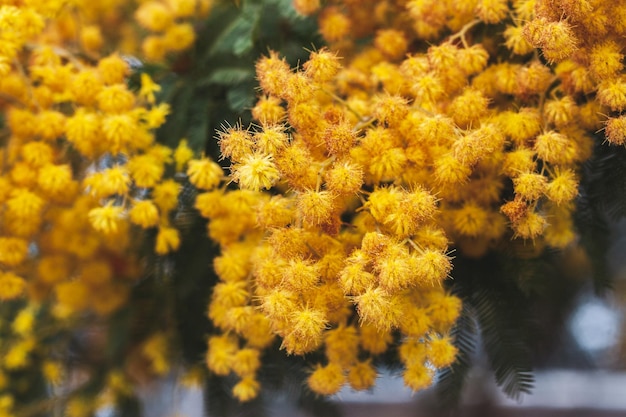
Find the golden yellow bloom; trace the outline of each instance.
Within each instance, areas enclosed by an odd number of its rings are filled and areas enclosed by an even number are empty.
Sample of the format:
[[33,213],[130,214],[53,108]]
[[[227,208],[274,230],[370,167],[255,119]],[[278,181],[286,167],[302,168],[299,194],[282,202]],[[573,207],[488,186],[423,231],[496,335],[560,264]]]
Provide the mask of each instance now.
[[180,235],[177,229],[170,227],[164,226],[160,226],[158,232],[155,245],[155,252],[160,255],[164,255],[177,250],[181,244]]
[[168,179],[155,186],[153,190],[152,196],[154,203],[158,206],[162,213],[166,213],[174,209],[178,206],[178,196],[182,188],[182,186],[173,179]]
[[279,178],[279,173],[270,155],[256,154],[246,155],[239,164],[234,165],[231,169],[232,172],[231,177],[233,181],[238,182],[241,188],[256,191],[263,189],[268,189],[272,187]]
[[11,272],[0,273],[0,299],[5,300],[11,300],[20,297],[23,293],[26,287],[26,281],[22,278]]
[[154,156],[147,154],[139,155],[133,157],[128,161],[127,166],[129,172],[137,187],[141,187],[150,188],[156,185],[161,178],[164,172],[164,166]]
[[331,395],[337,393],[346,382],[346,377],[340,365],[332,362],[325,366],[317,365],[315,369],[308,378],[307,381],[309,388],[316,393],[326,395]]
[[159,212],[157,206],[153,202],[148,200],[134,202],[132,207],[129,212],[129,217],[131,222],[144,228],[154,227],[158,224],[159,218]]
[[140,25],[149,30],[157,32],[166,30],[173,22],[172,12],[163,4],[157,1],[145,1],[135,13],[135,17]]
[[239,401],[246,402],[252,399],[256,398],[260,389],[260,384],[254,377],[250,376],[246,376],[239,381],[233,388],[233,394]]
[[221,181],[223,177],[223,170],[217,163],[207,158],[205,158],[198,160],[192,160],[188,162],[187,174],[191,183],[198,188],[204,190],[210,190],[216,187]]
[[115,206],[111,203],[107,203],[105,206],[96,208],[90,210],[88,215],[90,223],[95,230],[107,234],[115,234],[120,229],[124,210],[122,206]]

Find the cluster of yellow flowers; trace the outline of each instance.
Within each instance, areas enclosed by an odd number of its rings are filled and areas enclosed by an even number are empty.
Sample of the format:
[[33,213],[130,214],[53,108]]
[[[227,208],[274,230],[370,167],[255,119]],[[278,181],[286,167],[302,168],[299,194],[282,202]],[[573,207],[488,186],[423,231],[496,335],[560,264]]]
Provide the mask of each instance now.
[[316,394],[335,394],[347,381],[354,390],[372,387],[377,374],[371,359],[388,349],[396,349],[405,367],[404,382],[415,391],[430,386],[435,369],[451,365],[457,352],[448,334],[460,312],[461,300],[446,292],[443,283],[451,269],[448,244],[465,256],[478,258],[494,248],[530,246],[538,253],[546,246],[564,248],[576,243],[572,217],[582,163],[591,156],[594,134],[605,125],[610,143],[625,143],[624,116],[606,119],[605,112],[622,112],[625,98],[623,66],[625,6],[621,2],[517,0],[442,1],[432,0],[342,1],[294,0],[294,6],[301,14],[317,14],[319,29],[330,47],[311,53],[310,59],[294,72],[274,51],[258,61],[256,68],[262,94],[252,112],[258,124],[248,129],[238,126],[220,133],[221,154],[231,162],[229,179],[240,187],[235,192],[217,188],[217,164],[204,160],[208,181],[195,206],[209,220],[208,235],[222,246],[214,267],[221,281],[215,288],[207,314],[224,334],[211,337],[206,360],[210,370],[223,376],[233,372],[241,378],[232,393],[244,402],[256,396],[260,386],[253,376],[260,365],[259,356],[275,334],[288,354],[303,355],[323,347],[327,359],[313,370],[307,383]]
[[[170,225],[169,215],[177,207],[180,184],[164,175],[166,171],[181,172],[194,154],[183,139],[176,151],[154,142],[154,131],[163,124],[169,111],[167,104],[155,104],[155,95],[161,88],[148,74],[141,74],[140,87],[135,92],[128,87],[131,68],[128,60],[116,53],[106,53],[112,49],[134,51],[122,45],[113,30],[116,21],[122,27],[132,27],[136,34],[124,40],[141,39],[141,32],[146,30],[158,32],[145,38],[158,46],[141,45],[149,60],[161,59],[166,52],[176,52],[187,47],[196,39],[188,17],[207,15],[211,2],[204,0],[143,1],[136,13],[136,20],[127,17],[128,1],[105,2],[33,0],[29,1],[0,1],[0,104],[6,128],[3,132],[0,158],[0,300],[11,300],[26,296],[28,303],[12,322],[14,338],[0,349],[0,390],[12,384],[5,373],[25,368],[36,350],[40,358],[48,356],[45,343],[39,343],[36,328],[42,306],[52,304],[54,317],[61,320],[71,318],[75,313],[91,311],[106,316],[125,303],[135,280],[141,276],[140,266],[131,248],[137,247],[137,228],[158,228],[155,251],[165,255],[180,245],[179,232]],[[59,382],[61,366],[45,362],[43,372],[52,383]]]

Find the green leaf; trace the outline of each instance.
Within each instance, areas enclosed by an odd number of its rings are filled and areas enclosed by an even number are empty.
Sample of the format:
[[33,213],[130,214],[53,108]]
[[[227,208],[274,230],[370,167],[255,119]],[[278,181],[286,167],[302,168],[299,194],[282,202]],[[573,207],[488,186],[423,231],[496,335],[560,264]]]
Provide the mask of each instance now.
[[209,52],[209,56],[213,56],[222,53],[232,53],[239,57],[251,51],[254,45],[254,33],[257,28],[260,18],[262,9],[261,5],[245,2],[241,12],[219,35],[215,40],[212,47]]
[[471,368],[471,357],[475,351],[478,335],[478,330],[475,315],[475,313],[469,305],[464,304],[461,316],[450,333],[454,343],[458,350],[457,359],[451,366],[442,370],[438,376],[436,387],[440,405],[446,409],[451,409],[455,408],[459,405],[464,384],[468,373]]
[[247,66],[245,67],[222,67],[218,68],[212,72],[206,77],[199,81],[197,85],[203,87],[212,84],[224,86],[235,86],[245,82],[254,81],[255,73],[251,66]]

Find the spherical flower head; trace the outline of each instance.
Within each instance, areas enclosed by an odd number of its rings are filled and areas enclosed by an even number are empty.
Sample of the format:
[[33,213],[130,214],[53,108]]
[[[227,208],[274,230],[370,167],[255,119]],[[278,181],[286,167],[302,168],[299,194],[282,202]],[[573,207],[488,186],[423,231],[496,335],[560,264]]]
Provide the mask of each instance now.
[[395,147],[388,149],[384,149],[383,151],[372,156],[371,162],[369,166],[369,172],[373,178],[373,182],[379,182],[388,181],[401,176],[406,167],[408,160],[404,149],[400,147]]
[[339,364],[344,368],[350,366],[356,361],[359,347],[359,339],[357,329],[353,326],[340,325],[336,328],[325,332],[324,340],[325,344],[325,353],[329,361]]
[[389,126],[399,126],[402,121],[406,118],[409,111],[406,99],[397,95],[385,94],[374,97],[374,115],[378,121],[384,123]]
[[262,154],[274,155],[283,150],[289,143],[289,137],[285,130],[284,126],[274,125],[272,126],[265,126],[262,131],[255,133],[254,140],[257,150]]
[[178,206],[178,196],[182,188],[182,187],[179,183],[172,179],[168,179],[163,181],[154,187],[152,195],[153,201],[159,208],[161,212],[166,213],[174,209]]
[[100,60],[97,65],[98,71],[105,84],[111,85],[120,83],[124,83],[125,78],[128,74],[130,70],[129,66],[118,54],[114,54]]
[[66,116],[60,112],[52,110],[44,110],[37,115],[36,133],[43,139],[49,141],[53,141],[55,140],[64,134],[66,126]]
[[348,162],[343,162],[339,163],[335,163],[330,169],[325,172],[325,177],[326,187],[332,192],[337,194],[348,195],[355,194],[360,190],[363,183],[363,171],[361,167],[355,164]]
[[626,77],[622,76],[611,80],[605,81],[599,84],[597,94],[597,99],[601,104],[610,108],[614,111],[621,111],[626,109]]
[[312,308],[306,308],[304,309],[296,310],[291,313],[289,317],[291,332],[292,335],[301,340],[321,340],[322,334],[327,327],[328,324],[326,316],[323,311]]
[[542,234],[547,225],[546,219],[538,213],[533,211],[529,211],[515,223],[512,226],[516,236],[525,239],[534,239]]
[[411,257],[412,266],[413,272],[419,284],[427,286],[440,286],[443,281],[447,278],[452,268],[451,258],[441,251],[431,249],[427,249],[417,256]]
[[209,338],[207,354],[205,359],[208,369],[217,375],[224,376],[231,372],[232,366],[233,358],[238,349],[238,341],[234,336],[225,334],[220,336],[213,336]]
[[320,33],[325,40],[330,43],[339,41],[347,37],[351,30],[352,22],[338,7],[331,6],[325,8],[318,18],[318,24]]
[[126,167],[119,165],[101,171],[105,188],[103,191],[103,197],[107,197],[114,194],[121,195],[125,195],[129,190],[131,180]]
[[478,74],[486,68],[489,58],[489,54],[482,44],[475,44],[467,48],[460,49],[458,52],[458,65],[468,77],[470,75]]
[[256,349],[250,348],[239,349],[235,354],[232,367],[234,372],[239,376],[244,378],[247,376],[253,376],[256,371],[257,371],[261,364],[260,359],[260,351]]
[[122,206],[115,206],[111,203],[109,203],[103,207],[94,208],[89,211],[88,216],[90,223],[94,230],[106,234],[115,234],[120,230],[124,210]]
[[269,56],[260,58],[256,64],[256,73],[260,86],[264,93],[279,97],[283,97],[285,92],[284,90],[288,79],[291,74],[291,70],[288,63],[283,59],[279,58],[279,54],[275,51],[270,51]]
[[20,238],[12,237],[0,237],[0,264],[11,267],[21,264],[26,258],[28,254],[28,241]]
[[198,188],[204,190],[210,190],[216,187],[221,181],[223,177],[223,170],[217,163],[207,158],[201,158],[203,159],[189,161],[188,165],[187,174],[191,183]]
[[568,170],[560,170],[556,171],[551,181],[547,184],[545,192],[548,199],[559,205],[572,201],[578,194],[578,181],[575,174],[572,170],[566,169]]
[[361,391],[369,389],[373,387],[378,376],[376,368],[371,363],[371,359],[363,362],[358,362],[348,369],[348,382],[353,390]]
[[239,184],[241,188],[253,191],[259,191],[263,189],[270,189],[280,178],[279,172],[274,163],[271,155],[257,153],[253,153],[243,157],[240,163],[234,165],[231,169],[231,179]]
[[195,31],[193,27],[190,23],[184,22],[185,23],[176,24],[171,26],[166,30],[164,38],[164,45],[169,51],[178,52],[185,50],[192,46],[196,39]]
[[306,260],[295,259],[291,259],[284,268],[282,274],[282,280],[283,284],[286,288],[296,292],[301,292],[311,290],[319,283],[320,275],[316,264]]
[[488,215],[486,210],[477,204],[472,202],[466,202],[461,208],[453,211],[452,217],[455,230],[462,235],[475,237],[482,233],[488,221]]
[[139,127],[136,119],[132,113],[124,113],[122,114],[115,114],[104,116],[102,120],[102,131],[104,140],[103,144],[107,151],[115,155],[126,152],[133,141],[139,132]]
[[44,193],[50,196],[57,196],[66,193],[71,192],[72,176],[72,172],[71,167],[67,164],[59,165],[51,164],[47,164],[40,168],[37,181],[40,188]]
[[534,46],[542,49],[543,56],[551,63],[558,62],[571,56],[578,48],[578,40],[570,23],[566,20],[554,21],[549,21],[544,18],[539,18],[528,23],[524,26],[523,33],[526,39]]
[[518,55],[526,55],[532,52],[534,49],[533,45],[524,37],[523,32],[523,27],[519,26],[515,26],[507,25],[507,27],[503,34],[505,38],[505,45],[513,54]]
[[17,218],[27,219],[30,218],[39,218],[44,207],[45,201],[35,193],[23,188],[15,188],[10,194],[9,198],[6,203],[7,213],[8,214]]
[[626,116],[619,116],[610,118],[606,121],[605,132],[605,136],[610,145],[621,146],[626,144]]
[[111,86],[105,87],[99,92],[96,98],[98,102],[99,109],[103,112],[113,114],[117,114],[130,111],[135,106],[135,97],[127,88],[124,84],[116,84]]
[[147,154],[133,156],[127,163],[127,167],[132,179],[137,187],[151,188],[155,186],[161,178],[164,172],[164,165],[156,159],[153,155]]
[[539,174],[532,172],[525,172],[513,179],[514,189],[516,196],[525,200],[531,201],[539,199],[545,192],[547,184],[547,178],[541,174]]
[[101,132],[101,121],[99,115],[79,109],[75,114],[67,119],[66,128],[66,138],[83,156],[93,157],[98,149]]
[[434,162],[434,172],[435,178],[441,185],[452,185],[466,182],[471,172],[471,168],[463,163],[452,154],[448,153],[436,158]]
[[0,300],[13,300],[21,296],[26,288],[26,281],[22,278],[16,275],[12,272],[0,272]]
[[410,284],[409,280],[412,274],[410,259],[408,253],[404,248],[393,245],[385,250],[376,261],[374,269],[378,276],[378,283],[380,287],[390,293],[395,293],[405,288]]
[[459,127],[466,127],[481,118],[487,111],[489,100],[484,96],[482,92],[470,87],[464,90],[461,94],[454,98],[448,109],[448,113]]
[[401,58],[406,54],[408,46],[408,42],[404,33],[401,31],[393,29],[381,29],[375,34],[374,44],[378,50],[382,52],[387,57],[392,60],[395,60]]
[[252,151],[254,144],[253,138],[250,132],[239,127],[235,127],[219,133],[219,143],[222,158],[228,158],[235,162],[239,162],[246,156],[252,153]]
[[156,32],[161,32],[167,29],[173,22],[174,17],[171,10],[165,5],[156,1],[147,1],[140,6],[135,13],[135,18],[140,25],[146,29]]
[[499,114],[496,123],[504,135],[510,138],[519,146],[525,145],[531,139],[540,133],[542,125],[541,116],[537,109],[529,108],[523,108],[518,112],[514,112],[506,111]]
[[246,402],[251,400],[257,397],[260,390],[260,385],[258,381],[252,376],[246,376],[239,381],[233,388],[232,392],[234,397],[242,402]]
[[159,220],[159,212],[157,207],[152,201],[146,200],[138,201],[133,203],[132,207],[129,212],[130,221],[135,224],[143,228],[148,228],[153,227],[157,225]]
[[348,263],[342,270],[339,275],[339,282],[345,295],[359,295],[364,293],[371,286],[375,285],[377,278],[372,274],[364,269],[363,266],[355,263]]
[[299,14],[307,16],[311,15],[318,11],[321,7],[320,0],[293,0],[292,4],[294,8]]
[[378,329],[376,326],[363,322],[359,328],[361,347],[367,352],[376,355],[384,353],[393,339],[390,331],[382,330]]
[[232,307],[245,306],[250,296],[246,281],[234,281],[232,282],[221,282],[215,285],[212,296],[212,300],[219,304],[229,308]]
[[309,60],[303,64],[304,74],[315,82],[322,84],[332,80],[341,68],[339,58],[336,53],[330,52],[327,48],[323,48],[316,52],[310,52]]
[[326,145],[326,148],[329,155],[334,156],[341,157],[347,154],[352,148],[356,140],[356,136],[350,123],[344,121],[336,124],[332,124],[326,128],[323,134],[323,138]]
[[338,393],[347,380],[343,370],[339,364],[332,362],[325,366],[317,365],[315,369],[307,379],[307,383],[310,389],[317,394],[326,395],[332,395]]
[[356,305],[361,323],[369,323],[381,330],[387,330],[396,326],[401,314],[398,310],[394,299],[382,288],[368,288],[364,293],[354,297],[354,301]]
[[589,71],[594,79],[600,81],[613,78],[623,70],[624,66],[623,62],[624,56],[621,52],[621,48],[614,40],[608,40],[594,45],[589,55]]
[[545,101],[543,110],[545,119],[557,127],[564,126],[572,122],[576,117],[578,108],[574,99],[570,96],[565,96],[560,99],[549,100]]
[[414,363],[406,368],[403,374],[403,377],[405,385],[414,391],[420,391],[427,388],[431,386],[433,382],[434,372],[429,368],[423,364],[418,363]]
[[[272,96],[262,96],[257,102],[252,111],[253,118],[261,123],[261,125],[265,127],[278,125],[286,117],[286,111],[281,105],[281,101],[279,98]],[[261,150],[265,150],[262,147]]]
[[500,22],[506,18],[509,13],[509,9],[508,0],[479,0],[476,9],[476,14],[483,22],[491,24],[496,24]]
[[155,252],[159,255],[165,255],[172,252],[177,250],[181,243],[181,239],[178,230],[172,227],[165,226],[161,226],[157,234],[155,245]]
[[572,146],[571,139],[561,133],[554,131],[548,131],[537,136],[533,148],[539,158],[546,162],[558,164],[561,163],[571,162],[575,156],[575,150]]
[[299,212],[302,217],[303,223],[309,226],[318,226],[329,221],[332,214],[335,208],[334,195],[328,191],[306,190],[298,194],[296,203]]
[[443,368],[451,365],[454,361],[459,350],[452,344],[450,337],[432,337],[429,341],[427,347],[427,355],[430,362],[437,368]]
[[21,155],[23,160],[28,164],[33,167],[40,167],[47,164],[52,162],[53,158],[53,151],[52,147],[48,144],[44,142],[33,141],[25,144],[21,147]]
[[81,47],[87,51],[91,53],[97,53],[102,47],[104,43],[104,39],[101,31],[99,26],[93,25],[85,25],[80,29],[79,38]]

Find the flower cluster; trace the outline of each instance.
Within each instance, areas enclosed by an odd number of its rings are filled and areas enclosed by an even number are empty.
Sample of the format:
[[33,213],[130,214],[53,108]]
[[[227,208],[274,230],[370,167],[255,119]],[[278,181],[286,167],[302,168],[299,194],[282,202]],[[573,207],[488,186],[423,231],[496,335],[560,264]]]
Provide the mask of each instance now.
[[[73,318],[86,311],[105,317],[126,303],[132,286],[142,274],[137,257],[137,228],[156,229],[155,253],[165,254],[179,247],[179,233],[170,223],[170,215],[178,205],[179,182],[165,176],[166,170],[182,172],[194,154],[183,139],[176,151],[155,143],[154,131],[163,124],[169,111],[167,104],[156,104],[155,95],[161,88],[144,72],[137,89],[129,88],[130,65],[128,59],[104,52],[117,44],[116,38],[107,36],[107,23],[122,16],[123,2],[73,2],[41,0],[0,4],[0,104],[4,117],[3,147],[0,152],[0,301],[27,299],[19,312],[6,317],[12,330],[10,341],[0,348],[0,386],[9,404],[3,411],[9,414],[16,385],[8,377],[38,362],[47,380],[55,384],[61,377],[61,367],[57,363],[41,359],[52,357],[53,344],[41,342],[39,328],[48,326],[71,327]],[[198,6],[208,12],[208,2],[173,0],[167,2],[166,16],[171,24],[159,28],[153,27],[159,13],[146,11],[158,2],[144,2],[137,12],[137,22],[152,30],[163,30],[167,51],[181,51],[195,39],[190,24],[178,20],[189,17]]]
[[[288,354],[302,355],[323,348],[327,360],[314,368],[307,383],[315,393],[334,394],[347,382],[355,389],[371,388],[377,374],[372,360],[387,349],[396,349],[404,365],[404,382],[416,391],[430,385],[435,370],[452,364],[457,352],[448,334],[460,311],[460,300],[446,292],[444,282],[451,270],[450,245],[465,257],[480,257],[492,249],[532,247],[537,254],[546,246],[562,249],[577,243],[572,217],[582,163],[591,156],[594,133],[603,126],[603,111],[620,112],[623,37],[619,22],[623,7],[616,3],[606,7],[585,0],[564,2],[476,0],[465,2],[411,1],[331,1],[322,7],[319,1],[294,0],[294,6],[301,14],[316,14],[320,32],[330,47],[311,53],[310,59],[295,71],[274,51],[258,61],[256,68],[262,94],[252,111],[258,126],[227,128],[219,137],[222,156],[231,162],[229,179],[240,189],[228,192],[214,184],[196,199],[196,208],[209,220],[208,235],[221,245],[222,254],[214,262],[219,279],[207,313],[223,334],[210,338],[207,359],[209,369],[223,376],[233,372],[241,378],[232,393],[243,401],[254,397],[260,388],[253,375],[260,363],[242,370],[230,365],[244,352],[257,358],[275,334]],[[620,116],[608,120],[606,134],[618,137]],[[544,59],[534,52],[541,47]]]

